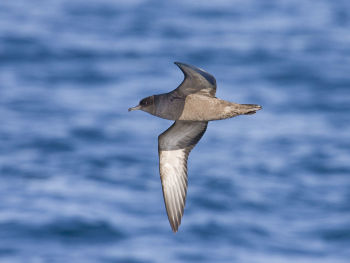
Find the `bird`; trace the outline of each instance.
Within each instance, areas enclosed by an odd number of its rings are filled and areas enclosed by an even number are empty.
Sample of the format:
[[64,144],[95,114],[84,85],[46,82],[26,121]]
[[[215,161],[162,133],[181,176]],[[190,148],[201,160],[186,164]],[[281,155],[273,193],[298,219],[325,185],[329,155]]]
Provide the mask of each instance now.
[[181,223],[186,200],[188,183],[187,170],[187,163],[188,157],[191,151],[202,137],[206,131],[209,121],[231,118],[240,115],[250,115],[263,108],[259,105],[255,104],[240,104],[223,100],[215,97],[217,85],[215,77],[202,69],[189,64],[178,62],[174,62],[184,74],[184,79],[178,87],[170,92],[151,96],[142,99],[137,106],[128,109],[128,111],[141,110],[161,118],[175,121],[167,130],[158,136],[159,171],[161,180],[164,201],[169,222],[173,232],[176,233]]

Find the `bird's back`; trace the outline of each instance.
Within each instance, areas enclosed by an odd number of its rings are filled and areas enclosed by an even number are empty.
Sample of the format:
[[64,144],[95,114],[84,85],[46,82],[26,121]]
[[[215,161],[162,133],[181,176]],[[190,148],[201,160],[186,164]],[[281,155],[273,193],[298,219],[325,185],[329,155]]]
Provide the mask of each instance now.
[[237,115],[232,108],[233,104],[227,101],[221,100],[217,98],[194,94],[186,97],[182,114],[179,116],[179,120],[200,121],[207,121],[223,119],[232,117]]

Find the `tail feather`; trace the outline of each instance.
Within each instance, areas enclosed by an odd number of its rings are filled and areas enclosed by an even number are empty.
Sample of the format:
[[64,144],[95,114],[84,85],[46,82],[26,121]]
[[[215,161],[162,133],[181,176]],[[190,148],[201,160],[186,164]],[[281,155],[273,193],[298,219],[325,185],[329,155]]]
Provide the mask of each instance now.
[[244,113],[243,114],[245,115],[249,115],[254,114],[259,110],[263,108],[259,105],[255,104],[242,104],[240,105],[244,107],[240,108],[242,109]]

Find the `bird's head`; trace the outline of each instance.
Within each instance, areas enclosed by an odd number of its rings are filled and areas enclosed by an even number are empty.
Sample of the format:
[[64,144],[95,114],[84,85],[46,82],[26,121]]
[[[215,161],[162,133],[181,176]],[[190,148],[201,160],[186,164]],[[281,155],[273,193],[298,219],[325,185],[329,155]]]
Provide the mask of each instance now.
[[138,103],[140,104],[136,106],[128,109],[128,111],[139,110],[140,110],[153,114],[154,110],[154,96],[150,96],[143,99]]

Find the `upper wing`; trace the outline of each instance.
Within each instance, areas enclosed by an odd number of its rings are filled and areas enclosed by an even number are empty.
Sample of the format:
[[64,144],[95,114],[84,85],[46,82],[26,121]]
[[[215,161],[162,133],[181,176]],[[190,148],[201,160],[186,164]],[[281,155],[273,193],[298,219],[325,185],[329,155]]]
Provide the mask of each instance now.
[[178,230],[184,210],[187,190],[187,161],[189,153],[201,138],[206,130],[208,122],[175,121],[173,125],[158,137],[159,161],[159,168],[162,185],[164,199],[166,207],[168,218],[173,231],[175,232]]
[[184,74],[184,80],[176,90],[175,88],[175,92],[180,94],[184,96],[195,93],[211,97],[215,97],[216,89],[216,81],[214,77],[210,74],[203,70],[194,66],[178,62],[174,62],[181,70]]

